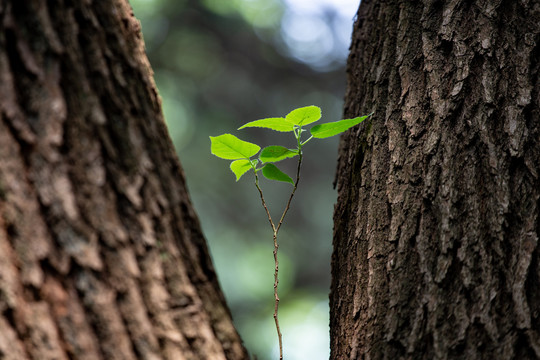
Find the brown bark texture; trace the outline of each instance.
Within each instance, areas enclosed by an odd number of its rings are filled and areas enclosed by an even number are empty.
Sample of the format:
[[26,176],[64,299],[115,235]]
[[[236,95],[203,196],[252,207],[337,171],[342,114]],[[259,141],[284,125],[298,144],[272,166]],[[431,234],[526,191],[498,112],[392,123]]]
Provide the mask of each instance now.
[[126,0],[102,1],[78,0],[0,0],[0,360],[47,359],[248,359],[234,326],[217,281],[199,224],[186,190],[183,173],[164,124],[159,100],[144,50],[139,25]]
[[374,112],[372,119],[342,136],[337,176],[338,200],[335,210],[334,249],[332,261],[331,320],[331,359],[540,359],[540,255],[538,241],[540,230],[540,93],[539,78],[540,42],[540,1],[461,1],[377,1],[363,0],[357,15],[348,65],[348,85],[345,104],[346,118]]

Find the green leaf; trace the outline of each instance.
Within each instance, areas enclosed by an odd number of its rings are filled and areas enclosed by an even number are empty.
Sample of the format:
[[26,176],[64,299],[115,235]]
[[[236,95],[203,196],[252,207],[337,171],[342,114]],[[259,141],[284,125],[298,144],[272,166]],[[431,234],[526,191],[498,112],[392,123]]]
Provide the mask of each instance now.
[[294,185],[293,179],[277,168],[275,165],[271,164],[266,164],[262,169],[262,173],[267,179],[281,181],[290,183]]
[[211,153],[218,157],[229,160],[246,159],[256,154],[261,149],[258,145],[241,140],[230,134],[225,134],[215,137],[210,136],[211,142]]
[[277,131],[284,132],[288,132],[293,131],[294,125],[288,121],[284,118],[280,117],[274,118],[267,118],[253,121],[245,124],[238,129],[238,130],[249,127],[258,127],[271,129]]
[[371,115],[367,115],[351,119],[346,119],[335,122],[328,123],[317,125],[311,128],[310,131],[313,137],[318,138],[326,138],[337,135],[344,132],[350,128],[360,123]]
[[[236,160],[231,163],[230,168],[232,171],[236,176],[236,181],[238,181],[241,177],[244,174],[253,168],[252,165],[252,161],[251,161],[247,159],[239,159],[241,160]],[[255,166],[258,161],[259,160],[253,160],[254,163],[255,161]]]
[[289,122],[295,125],[302,126],[318,121],[321,117],[321,109],[316,106],[309,106],[296,109],[287,114],[285,119]]
[[263,148],[259,156],[262,163],[273,162],[277,162],[289,158],[293,157],[298,155],[298,152],[290,150],[282,146],[273,145]]

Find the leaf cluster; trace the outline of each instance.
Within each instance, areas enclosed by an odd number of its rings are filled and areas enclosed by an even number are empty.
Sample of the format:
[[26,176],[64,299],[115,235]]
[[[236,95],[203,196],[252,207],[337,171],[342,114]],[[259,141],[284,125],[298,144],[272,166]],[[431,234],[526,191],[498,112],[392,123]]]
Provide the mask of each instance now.
[[[268,179],[290,183],[294,185],[292,178],[279,169],[274,163],[290,158],[302,155],[302,146],[313,138],[322,139],[340,134],[365,120],[369,115],[317,125],[310,128],[310,137],[302,141],[302,135],[306,130],[302,128],[321,119],[322,114],[320,108],[312,105],[295,109],[283,117],[266,118],[249,122],[241,126],[238,130],[252,127],[265,128],[280,132],[292,132],[296,140],[296,148],[289,149],[283,146],[275,145],[268,146],[262,149],[259,145],[242,140],[231,134],[225,134],[214,137],[210,136],[211,142],[211,153],[223,159],[233,160],[230,167],[236,177],[237,182],[247,171],[252,170],[256,173],[262,170],[262,174]],[[253,157],[259,153],[258,158]]]

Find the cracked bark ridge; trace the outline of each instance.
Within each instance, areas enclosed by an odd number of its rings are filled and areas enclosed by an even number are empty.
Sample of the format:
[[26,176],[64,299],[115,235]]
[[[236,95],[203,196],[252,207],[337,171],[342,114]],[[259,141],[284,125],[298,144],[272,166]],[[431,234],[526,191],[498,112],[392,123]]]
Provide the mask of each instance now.
[[334,251],[332,260],[331,321],[331,359],[540,359],[540,255],[538,241],[540,230],[540,100],[539,71],[540,49],[540,4],[536,1],[377,1],[363,0],[357,15],[348,65],[348,85],[345,104],[345,118],[375,112],[371,120],[341,137],[337,175],[338,200],[335,208]]
[[67,0],[52,1],[38,0],[13,1],[0,0],[0,358],[5,360],[60,359],[248,359],[234,326],[216,278],[199,224],[186,190],[184,177],[163,121],[160,102],[143,47],[139,25],[126,0],[105,1]]

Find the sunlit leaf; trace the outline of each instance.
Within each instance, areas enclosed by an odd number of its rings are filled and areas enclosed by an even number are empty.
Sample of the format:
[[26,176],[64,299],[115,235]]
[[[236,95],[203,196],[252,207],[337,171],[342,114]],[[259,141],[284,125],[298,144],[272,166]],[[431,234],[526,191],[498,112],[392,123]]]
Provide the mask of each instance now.
[[262,169],[262,173],[267,179],[281,181],[290,183],[294,185],[294,183],[291,177],[290,177],[275,166],[276,165],[270,164],[266,164]]
[[364,120],[371,115],[363,116],[351,119],[346,119],[335,122],[320,124],[315,126],[310,129],[311,134],[316,138],[326,138],[337,135],[344,132],[350,128],[360,123]]
[[[236,176],[236,181],[238,181],[241,177],[244,174],[253,168],[252,165],[252,161],[245,159],[239,159],[241,160],[236,160],[231,163],[230,168],[232,171]],[[252,160],[256,162],[258,161],[256,160]]]
[[285,132],[293,131],[294,125],[288,121],[284,118],[280,117],[274,118],[269,118],[252,121],[245,124],[238,129],[238,130],[249,127],[255,127],[266,128],[271,129],[276,131]]
[[295,125],[302,126],[318,121],[321,117],[321,109],[316,106],[309,106],[296,109],[287,114],[285,119],[289,122]]
[[269,162],[276,162],[299,155],[297,151],[293,151],[281,146],[272,145],[267,147],[263,148],[259,156],[260,160],[264,163]]
[[258,145],[241,140],[229,133],[214,137],[210,136],[211,142],[211,153],[218,157],[229,160],[246,159],[256,154],[261,149]]

